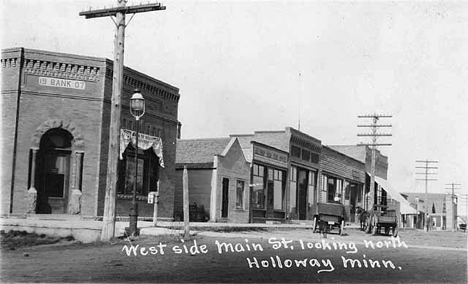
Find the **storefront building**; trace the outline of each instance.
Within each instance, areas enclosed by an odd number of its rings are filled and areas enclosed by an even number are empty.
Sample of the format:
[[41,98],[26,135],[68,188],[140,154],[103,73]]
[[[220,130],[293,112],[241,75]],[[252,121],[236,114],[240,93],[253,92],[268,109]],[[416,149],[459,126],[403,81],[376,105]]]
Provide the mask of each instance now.
[[[107,59],[20,48],[4,49],[1,56],[2,72],[2,191],[2,215],[55,214],[95,218],[103,215],[106,182],[112,87],[112,61]],[[175,151],[178,128],[178,110],[179,92],[177,88],[129,68],[125,67],[122,99],[121,127],[127,138],[126,147],[122,147],[117,193],[116,216],[129,217],[135,165],[134,158],[135,152],[131,142],[135,127],[135,119],[131,116],[129,108],[130,97],[137,87],[146,100],[146,112],[140,123],[141,145],[145,144],[145,150],[138,150],[138,163],[139,171],[137,191],[140,217],[152,216],[153,206],[146,203],[148,192],[158,190],[160,194],[159,216],[172,219],[173,211],[175,172]]]
[[320,162],[320,167],[322,171],[321,180],[320,193],[318,197],[319,201],[324,203],[338,201],[345,206],[346,218],[347,222],[359,222],[358,208],[363,206],[362,198],[365,179],[365,164],[355,159],[345,155],[327,146],[322,146],[322,158]]
[[[370,177],[372,158],[372,151],[370,147],[363,145],[331,145],[330,148],[337,151],[342,153],[359,161],[365,164],[365,183],[363,193],[363,201],[362,206],[366,211],[371,209],[369,193],[370,193]],[[388,158],[382,154],[378,149],[376,152],[375,176],[380,178],[387,181],[388,163]],[[377,204],[386,205],[387,203],[387,193],[375,180],[374,185],[375,190],[374,193],[374,199]]]
[[[257,165],[264,167],[253,168],[253,192],[263,192],[265,197],[264,201],[257,199],[251,201],[256,204],[258,212],[253,212],[255,221],[259,222],[276,221],[312,220],[315,205],[317,198],[317,183],[319,172],[319,165],[321,153],[321,141],[291,127],[288,127],[281,131],[257,131],[252,134],[230,135],[238,138],[246,156],[251,156],[252,144],[256,147],[262,147],[265,152],[271,151],[270,156],[276,155],[279,160],[274,163],[263,164],[258,160]],[[264,179],[263,189],[254,187]],[[268,206],[273,207],[269,214]],[[280,185],[284,187],[284,195]],[[283,162],[287,156],[287,163]]]
[[176,173],[175,200],[174,212],[175,220],[183,220],[183,177],[184,167],[187,167],[188,196],[191,221],[204,222],[204,221],[219,222],[249,223],[250,197],[249,186],[250,163],[246,161],[238,140],[234,138],[211,138],[207,139],[189,139],[179,140],[177,144]]
[[287,209],[286,198],[286,190],[288,154],[285,152],[269,146],[253,141],[252,142],[252,150],[253,148],[251,179],[252,194],[251,201],[252,206],[251,213],[251,222],[258,223],[256,222],[264,223],[267,221],[285,221]]

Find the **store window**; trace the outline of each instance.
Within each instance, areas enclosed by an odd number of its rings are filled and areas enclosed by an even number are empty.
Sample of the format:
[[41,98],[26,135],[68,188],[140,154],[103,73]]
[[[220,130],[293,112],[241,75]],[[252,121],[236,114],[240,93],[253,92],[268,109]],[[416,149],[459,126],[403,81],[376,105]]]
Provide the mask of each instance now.
[[344,199],[345,201],[349,201],[351,196],[351,187],[349,182],[345,180],[344,183]]
[[336,179],[334,178],[328,177],[327,180],[327,202],[333,202],[336,192]]
[[296,182],[297,180],[297,167],[293,166],[291,166],[291,174],[290,179],[291,181]]
[[254,164],[253,167],[253,182],[254,184],[252,192],[253,196],[252,197],[253,208],[260,209],[264,209],[265,207],[265,167],[263,166]]
[[[157,186],[159,162],[159,158],[154,153],[152,149],[144,151],[140,150],[138,152],[138,171],[136,192],[137,196],[147,196],[150,191],[158,191]],[[134,186],[135,176],[135,152],[132,146],[128,146],[123,155],[124,159],[119,161],[119,178],[117,188],[117,194],[132,195]]]
[[244,190],[245,182],[243,181],[238,180],[237,182],[236,193],[236,208],[239,209],[244,209]]
[[296,185],[297,179],[297,169],[295,166],[291,166],[290,175],[290,188],[289,193],[290,191],[289,201],[290,205],[288,205],[292,208],[295,208],[297,205],[296,195],[297,189]]
[[309,177],[308,182],[309,182],[308,201],[309,205],[311,205],[315,203],[316,187],[316,172],[314,171],[309,171]]
[[283,181],[285,175],[284,171],[274,169],[274,209],[279,210],[283,210],[284,202],[285,187]]
[[328,190],[328,180],[327,176],[323,175],[320,177],[322,177],[321,180],[322,184],[321,185],[321,190],[325,192]]

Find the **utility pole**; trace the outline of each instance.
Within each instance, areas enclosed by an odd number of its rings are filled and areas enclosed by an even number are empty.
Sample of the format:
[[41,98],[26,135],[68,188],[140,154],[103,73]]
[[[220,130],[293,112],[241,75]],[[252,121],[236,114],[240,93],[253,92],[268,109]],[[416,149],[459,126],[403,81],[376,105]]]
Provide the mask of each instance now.
[[425,166],[416,166],[417,169],[424,169],[424,172],[415,173],[418,174],[423,174],[425,178],[418,179],[418,178],[415,180],[424,180],[425,182],[425,224],[426,232],[429,231],[428,212],[429,201],[428,200],[428,181],[435,181],[438,179],[434,179],[430,178],[430,175],[434,175],[438,173],[433,172],[429,172],[432,170],[436,170],[439,168],[438,167],[434,165],[438,163],[438,161],[433,161],[429,160],[425,159],[427,160],[416,160],[416,162],[421,164]]
[[[85,16],[86,19],[104,17],[110,16],[116,27],[114,45],[113,80],[111,107],[108,160],[103,223],[103,228],[101,234],[101,241],[107,241],[114,237],[115,231],[115,211],[116,197],[117,171],[119,152],[121,105],[121,96],[123,84],[124,54],[125,29],[132,19],[135,14],[139,13],[166,9],[167,8],[159,3],[147,4],[132,6],[126,6],[127,0],[117,0],[118,6],[116,7],[85,11],[79,13],[80,16]],[[126,21],[126,14],[133,14],[127,23]]]
[[[375,113],[368,115],[359,115],[358,118],[372,119],[371,124],[360,124],[356,126],[361,127],[370,128],[371,133],[358,133],[357,136],[364,137],[372,137],[372,143],[364,143],[359,145],[371,146],[372,153],[371,156],[371,164],[370,181],[369,204],[373,209],[373,205],[377,202],[374,200],[375,192],[375,186],[376,158],[376,154],[377,146],[390,146],[393,144],[387,143],[377,143],[378,137],[392,136],[392,134],[386,133],[378,133],[379,128],[392,127],[392,124],[378,124],[379,119],[384,118],[390,118],[393,116],[387,115],[379,115]],[[365,202],[364,206],[365,210],[369,210],[368,201],[363,199]],[[365,189],[364,191],[364,197],[365,195]]]
[[[447,188],[445,189],[451,190],[452,212],[452,231],[456,231],[456,225],[458,206],[458,199],[456,203],[455,201],[459,198],[455,195],[455,190],[457,190],[462,189],[457,186],[461,186],[461,184],[451,183],[450,184],[446,184],[446,186],[451,186],[451,188]],[[454,188],[457,187],[459,188]]]
[[459,198],[460,204],[461,202],[465,203],[465,214],[463,219],[459,214],[460,217],[465,223],[466,224],[468,220],[468,194],[462,193],[464,194],[460,194]]

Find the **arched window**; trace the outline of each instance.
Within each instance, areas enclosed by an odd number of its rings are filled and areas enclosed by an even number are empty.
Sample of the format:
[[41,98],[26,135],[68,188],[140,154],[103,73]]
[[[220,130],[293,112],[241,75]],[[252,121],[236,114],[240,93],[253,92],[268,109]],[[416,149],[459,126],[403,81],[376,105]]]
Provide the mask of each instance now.
[[42,150],[71,149],[71,143],[73,139],[72,135],[67,131],[59,128],[55,128],[50,130],[46,132],[41,140],[40,149]]

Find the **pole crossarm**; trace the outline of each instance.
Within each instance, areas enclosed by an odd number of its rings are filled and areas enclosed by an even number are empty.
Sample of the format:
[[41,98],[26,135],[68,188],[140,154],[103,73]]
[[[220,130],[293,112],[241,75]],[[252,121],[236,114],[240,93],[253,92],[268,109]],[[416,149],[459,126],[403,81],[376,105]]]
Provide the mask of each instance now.
[[372,143],[359,143],[361,144],[356,144],[362,146],[362,145],[369,146],[392,146],[392,144],[388,143],[374,143],[376,144]]
[[160,3],[152,3],[148,4],[144,4],[131,6],[124,6],[108,8],[92,10],[84,11],[79,13],[80,16],[85,16],[86,19],[103,17],[114,16],[118,13],[127,14],[132,14],[146,12],[164,10],[167,8]]
[[357,127],[392,127],[392,125],[390,124],[378,124],[374,125],[357,125]]
[[358,118],[392,118],[392,116],[390,115],[383,115],[371,114],[369,115],[358,115]]
[[[391,146],[391,143],[377,143],[378,137],[389,137],[393,135],[389,133],[377,133],[380,127],[392,127],[392,124],[378,124],[378,120],[381,118],[391,118],[391,115],[381,115],[374,113],[373,114],[363,115],[358,115],[358,118],[364,118],[371,119],[370,124],[358,124],[357,127],[367,127],[371,133],[358,133],[357,136],[360,137],[371,137],[371,143],[361,143],[357,145],[364,146],[370,146],[372,151],[371,154],[370,180],[369,202],[366,201],[364,206],[366,210],[373,208],[374,204],[377,204],[377,200],[374,199],[375,191],[375,180],[376,164],[377,158],[376,156],[377,146]],[[366,207],[368,202],[371,207],[370,208]]]
[[[431,164],[438,163],[438,161],[431,161],[427,159],[425,160],[416,160],[417,163],[424,164],[424,166],[416,166],[417,169],[422,169],[426,170],[422,173],[415,173],[418,174],[422,174],[426,176],[422,179],[418,178],[415,180],[425,181],[425,201],[428,201],[428,181],[436,181],[439,179],[429,178],[429,175],[433,175],[438,173],[430,172],[429,171],[429,170],[434,169],[434,170],[438,169],[438,167],[430,166]],[[424,206],[425,210],[425,215],[424,220],[425,226],[425,231],[427,232],[429,231],[431,226],[429,225],[430,221],[429,219],[430,215],[429,216],[428,206]]]
[[376,134],[368,133],[358,133],[357,136],[366,136],[371,137],[386,136],[392,136],[392,134],[384,133],[374,133]]

